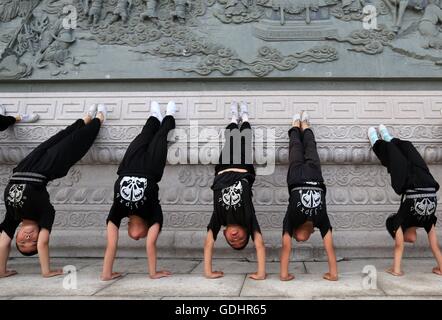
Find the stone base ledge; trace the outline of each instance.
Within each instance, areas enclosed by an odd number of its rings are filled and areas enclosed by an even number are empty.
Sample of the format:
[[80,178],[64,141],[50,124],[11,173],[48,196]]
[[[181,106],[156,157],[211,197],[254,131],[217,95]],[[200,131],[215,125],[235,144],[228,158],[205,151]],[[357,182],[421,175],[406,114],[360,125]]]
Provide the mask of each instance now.
[[[386,231],[338,231],[333,235],[338,258],[342,259],[363,258],[392,258],[393,254],[394,242]],[[80,257],[103,258],[105,249],[105,231],[90,230],[76,231],[55,230],[52,234],[51,243],[51,257]],[[158,255],[162,258],[186,258],[203,259],[203,247],[206,231],[169,231],[165,230],[161,235],[158,241]],[[302,261],[325,260],[326,258],[319,232],[316,232],[308,242],[301,244],[293,242],[293,260]],[[119,244],[118,257],[131,258],[141,258],[146,257],[144,240],[136,241],[130,239],[125,231],[121,231]],[[214,258],[244,259],[251,261],[256,260],[255,251],[252,243],[245,251],[237,252],[231,249],[221,235],[216,244]],[[425,231],[421,230],[418,233],[418,240],[416,244],[406,244],[405,257],[416,258],[428,258],[432,257]],[[267,248],[267,260],[272,261],[278,261],[281,242],[281,231],[265,231],[264,236]],[[16,257],[20,256],[13,245],[11,256]]]

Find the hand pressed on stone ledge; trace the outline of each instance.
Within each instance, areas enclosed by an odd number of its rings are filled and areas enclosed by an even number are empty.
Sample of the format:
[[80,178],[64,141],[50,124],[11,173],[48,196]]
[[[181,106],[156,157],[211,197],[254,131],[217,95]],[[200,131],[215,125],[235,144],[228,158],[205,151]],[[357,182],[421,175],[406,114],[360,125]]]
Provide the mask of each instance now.
[[172,276],[172,273],[168,271],[162,270],[164,271],[159,271],[155,273],[150,275],[150,278],[154,280],[163,278]]
[[117,279],[122,277],[123,275],[123,274],[118,272],[114,272],[110,275],[104,275],[102,274],[100,278],[102,282],[103,281],[109,281]]

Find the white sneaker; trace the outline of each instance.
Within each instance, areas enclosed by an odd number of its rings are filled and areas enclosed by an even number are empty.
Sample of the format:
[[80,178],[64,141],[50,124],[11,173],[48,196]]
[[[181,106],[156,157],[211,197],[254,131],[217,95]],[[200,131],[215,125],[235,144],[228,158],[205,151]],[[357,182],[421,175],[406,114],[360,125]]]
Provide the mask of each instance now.
[[0,104],[0,115],[5,116],[6,112],[6,110],[4,106]]
[[393,137],[388,130],[388,129],[385,125],[381,124],[379,127],[379,132],[381,136],[382,139],[387,142],[392,142],[390,141],[394,138]]
[[152,101],[151,104],[150,113],[151,111],[151,116],[152,116],[156,117],[161,123],[163,121],[163,117],[161,113],[160,105],[156,101]]
[[293,122],[301,121],[301,115],[302,114],[298,113],[294,115],[293,118]]
[[88,116],[92,119],[94,119],[96,117],[97,111],[97,104],[92,104],[89,108],[89,109],[87,113]]
[[368,130],[368,135],[370,142],[372,148],[379,139],[378,133],[376,129],[377,128],[371,127]]
[[238,120],[239,116],[239,107],[237,102],[235,101],[234,100],[231,104],[231,115],[233,118],[237,118]]
[[305,122],[308,125],[310,125],[310,117],[307,111],[303,111],[301,115],[301,122]]
[[166,116],[167,115],[173,116],[175,115],[177,111],[177,107],[175,102],[174,101],[170,101],[167,106]]
[[103,122],[106,121],[107,117],[107,109],[106,105],[102,104],[99,104],[97,108],[97,114],[100,113],[102,114],[104,119]]
[[241,102],[240,109],[240,116],[243,122],[248,122],[249,120],[249,113],[248,106],[246,102]]
[[39,119],[39,115],[35,113],[32,113],[28,114],[20,114],[20,121],[18,122],[25,123],[33,123],[38,121]]

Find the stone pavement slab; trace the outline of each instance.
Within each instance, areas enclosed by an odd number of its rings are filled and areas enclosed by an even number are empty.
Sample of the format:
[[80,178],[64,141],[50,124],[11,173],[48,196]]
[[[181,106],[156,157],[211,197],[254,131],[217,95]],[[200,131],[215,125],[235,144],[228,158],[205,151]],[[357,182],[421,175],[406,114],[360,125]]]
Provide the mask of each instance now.
[[387,295],[394,296],[440,296],[442,299],[442,277],[429,272],[423,273],[407,273],[402,277],[395,277],[387,273],[378,273],[378,285]]
[[[194,270],[201,261],[199,260],[175,259],[159,259],[157,262],[157,270],[167,270],[175,274],[188,274]],[[134,274],[148,274],[148,262],[147,258],[139,259],[116,259],[114,263],[114,271],[123,273]],[[101,273],[103,263],[102,259],[91,266],[98,271],[95,272]]]
[[141,275],[130,274],[121,279],[97,294],[99,296],[135,296],[139,297],[148,296],[159,297],[172,296],[191,297],[195,296],[216,297],[222,297],[239,296],[241,291],[245,276],[243,275],[228,275],[220,279],[210,280],[206,279],[202,276],[196,275],[177,275],[173,277],[156,280],[150,280],[147,276]]
[[115,301],[122,300],[159,300],[162,298],[160,297],[126,297],[116,296],[112,297],[90,296],[40,296],[36,297],[32,296],[25,296],[21,297],[15,297],[11,299],[14,300],[62,300],[60,301],[67,300],[117,300]]
[[[147,260],[124,258],[116,259],[115,270],[124,272],[123,278],[109,282],[99,281],[103,259],[86,259],[76,258],[72,259],[56,258],[52,260],[55,267],[74,265],[77,269],[78,290],[67,290],[62,287],[67,276],[48,279],[41,278],[38,258],[19,258],[10,260],[9,268],[18,270],[20,274],[10,278],[0,279],[0,300],[27,300],[31,299],[82,300],[86,299],[97,300],[156,300],[160,299],[173,300],[203,300],[207,299],[228,300],[331,299],[347,299],[370,300],[386,299],[390,300],[419,299],[442,299],[442,277],[432,274],[431,270],[435,265],[434,259],[404,259],[403,263],[406,276],[399,278],[388,275],[384,270],[391,265],[391,259],[360,259],[339,262],[340,282],[329,282],[322,279],[322,274],[328,271],[327,262],[317,262],[291,263],[291,270],[296,276],[296,280],[282,283],[279,279],[279,262],[271,262],[267,264],[269,276],[267,281],[253,281],[246,276],[256,270],[256,262],[252,261],[227,259],[217,259],[213,261],[214,269],[219,269],[227,273],[224,278],[213,280],[205,279],[202,274],[203,266],[201,260],[189,259],[159,259],[158,264],[159,269],[168,269],[175,273],[173,277],[156,280],[151,280],[147,274]],[[362,269],[369,264],[377,268],[377,290],[364,289]]]
[[[20,274],[40,274],[41,272],[40,266],[38,258],[13,258],[8,261],[8,269],[16,270]],[[96,263],[96,259],[67,258],[66,258],[51,258],[51,265],[52,269],[62,269],[66,266],[71,265],[76,267],[77,271]]]
[[311,299],[315,297],[338,296],[344,297],[365,296],[370,296],[383,295],[382,290],[365,290],[362,286],[362,278],[355,276],[342,276],[338,282],[330,282],[322,279],[322,274],[314,275],[301,275],[297,276],[296,280],[288,282],[281,282],[278,275],[272,275],[265,281],[254,281],[247,278],[240,296],[245,297],[270,297],[274,296],[279,297],[285,297],[297,299]]
[[[222,271],[226,274],[250,274],[256,272],[257,268],[257,262],[241,261],[233,261],[230,259],[213,259],[213,270]],[[268,274],[280,274],[280,266],[279,262],[267,262],[266,266],[266,270]],[[296,273],[306,273],[303,262],[295,262],[290,264],[290,271]],[[192,272],[192,274],[203,274],[204,267],[204,263],[202,261]]]
[[77,272],[77,280],[78,282],[77,289],[73,290],[66,290],[63,285],[66,276],[61,276],[47,279],[43,278],[38,274],[24,274],[2,279],[0,279],[1,290],[0,291],[0,296],[13,297],[17,297],[30,296],[34,297],[47,296],[55,297],[60,296],[90,296],[112,284],[115,281],[107,282],[100,281],[99,276],[92,267],[85,267]]
[[[378,272],[382,272],[393,265],[393,259],[357,259],[349,261],[340,261],[338,264],[339,274],[362,274],[363,267],[370,265],[375,266]],[[436,265],[435,259],[404,259],[403,264],[403,268],[405,272],[415,273],[416,272],[430,272]],[[322,274],[329,271],[327,262],[305,262],[306,269],[308,274]]]

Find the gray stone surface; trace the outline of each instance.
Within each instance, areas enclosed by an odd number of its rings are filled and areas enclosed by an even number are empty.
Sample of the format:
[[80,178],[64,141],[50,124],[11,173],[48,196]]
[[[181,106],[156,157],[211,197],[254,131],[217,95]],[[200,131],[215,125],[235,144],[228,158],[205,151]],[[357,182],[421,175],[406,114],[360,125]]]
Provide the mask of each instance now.
[[431,273],[431,269],[424,273],[408,272],[402,277],[395,277],[385,273],[381,273],[378,275],[379,287],[389,295],[407,296],[411,294],[415,296],[442,296],[442,277]]
[[[213,270],[222,271],[228,274],[248,274],[256,272],[257,265],[255,262],[241,261],[234,261],[227,259],[219,259],[213,261]],[[280,273],[279,268],[280,264],[277,262],[268,262],[266,265],[267,273],[271,274]],[[293,262],[290,267],[290,272],[301,273],[305,273],[304,263],[299,262]],[[202,262],[191,272],[194,274],[202,274],[204,270],[204,263]]]
[[202,276],[192,275],[179,275],[169,278],[158,279],[158,281],[149,279],[147,276],[137,275],[128,275],[113,285],[99,292],[97,296],[112,296],[116,295],[131,296],[174,296],[178,294],[183,297],[189,297],[201,295],[207,297],[220,297],[239,296],[245,275],[229,275],[221,279],[211,280],[206,279]]
[[[407,77],[440,78],[441,55],[440,10],[439,4],[427,4],[417,11],[414,3],[399,6],[395,1],[374,0],[370,2],[377,24],[362,24],[364,6],[357,2],[323,1],[315,3],[314,10],[302,2],[251,1],[250,3],[196,0],[185,9],[179,9],[179,20],[173,18],[177,1],[160,4],[158,10],[159,22],[146,17],[145,1],[139,0],[130,1],[122,0],[111,2],[72,0],[74,1],[38,2],[36,7],[13,0],[0,7],[1,26],[0,39],[0,79],[67,80],[151,79],[258,78],[268,77],[277,78],[403,78]],[[68,4],[72,5],[67,11],[62,10]],[[20,30],[25,34],[19,38]],[[38,24],[41,28],[30,27]],[[61,28],[67,24],[71,28]],[[152,17],[154,12],[146,15]]]
[[64,277],[62,276],[47,279],[43,278],[39,275],[33,274],[26,274],[8,278],[0,279],[2,285],[2,289],[0,292],[0,296],[13,297],[31,296],[35,297],[46,296],[90,296],[112,284],[112,282],[107,283],[99,281],[99,273],[96,272],[94,268],[89,268],[87,267],[77,272],[78,288],[75,290],[66,290],[63,285]]
[[[250,274],[256,272],[257,268],[257,264],[255,262],[241,261],[234,261],[227,259],[218,259],[213,261],[213,270],[222,271],[228,274]],[[279,274],[280,270],[280,264],[277,262],[268,262],[266,265],[266,269],[268,274]],[[303,263],[299,262],[295,262],[290,265],[290,272],[299,273],[305,273],[305,268]],[[191,272],[194,274],[202,274],[204,269],[204,263],[202,262]]]
[[[187,274],[192,272],[200,263],[200,261],[191,260],[165,259],[160,259],[157,264],[157,270],[167,270],[175,274]],[[148,274],[148,262],[146,258],[145,259],[139,258],[141,259],[116,259],[114,266],[114,270],[134,274]],[[97,270],[97,271],[101,272],[103,261],[99,261],[91,266]]]
[[[118,259],[117,264],[125,274],[123,278],[110,282],[100,282],[99,277],[101,269],[93,259],[69,259],[74,265],[85,266],[78,271],[78,290],[67,290],[63,288],[64,276],[50,279],[44,279],[31,270],[13,277],[0,280],[0,300],[109,300],[157,300],[161,299],[174,300],[184,299],[189,300],[235,300],[239,299],[248,300],[313,299],[338,300],[408,300],[420,299],[437,300],[442,299],[442,278],[430,273],[428,267],[434,264],[433,259],[405,259],[403,265],[413,269],[406,269],[406,275],[400,279],[387,274],[382,269],[389,261],[381,259],[356,260],[340,262],[340,282],[329,282],[322,279],[322,275],[326,270],[324,263],[318,262],[305,262],[309,274],[298,271],[300,263],[294,264],[296,279],[290,282],[280,282],[278,274],[273,273],[276,269],[276,263],[269,263],[269,278],[264,281],[253,281],[245,276],[256,267],[255,263],[231,259],[230,264],[231,268],[227,270],[225,278],[214,280],[207,280],[195,269],[189,268],[197,261],[189,260],[180,260],[160,259],[159,266],[176,266],[182,273],[176,273],[173,277],[157,280],[152,280],[138,269],[141,259]],[[377,282],[377,290],[364,289],[363,284],[362,266],[370,264],[378,267]],[[216,267],[227,267],[229,261],[214,260]],[[26,261],[22,261],[20,265],[24,265]],[[37,264],[34,269],[38,270]]]
[[315,297],[340,296],[346,297],[382,295],[384,293],[380,290],[365,290],[362,286],[362,278],[358,276],[352,276],[342,275],[339,282],[330,282],[322,279],[322,274],[306,275],[297,275],[296,280],[289,282],[281,282],[278,275],[271,275],[267,281],[257,282],[247,279],[241,292],[241,296],[257,296],[269,297],[273,296],[278,297],[287,297],[297,299],[311,299]]

